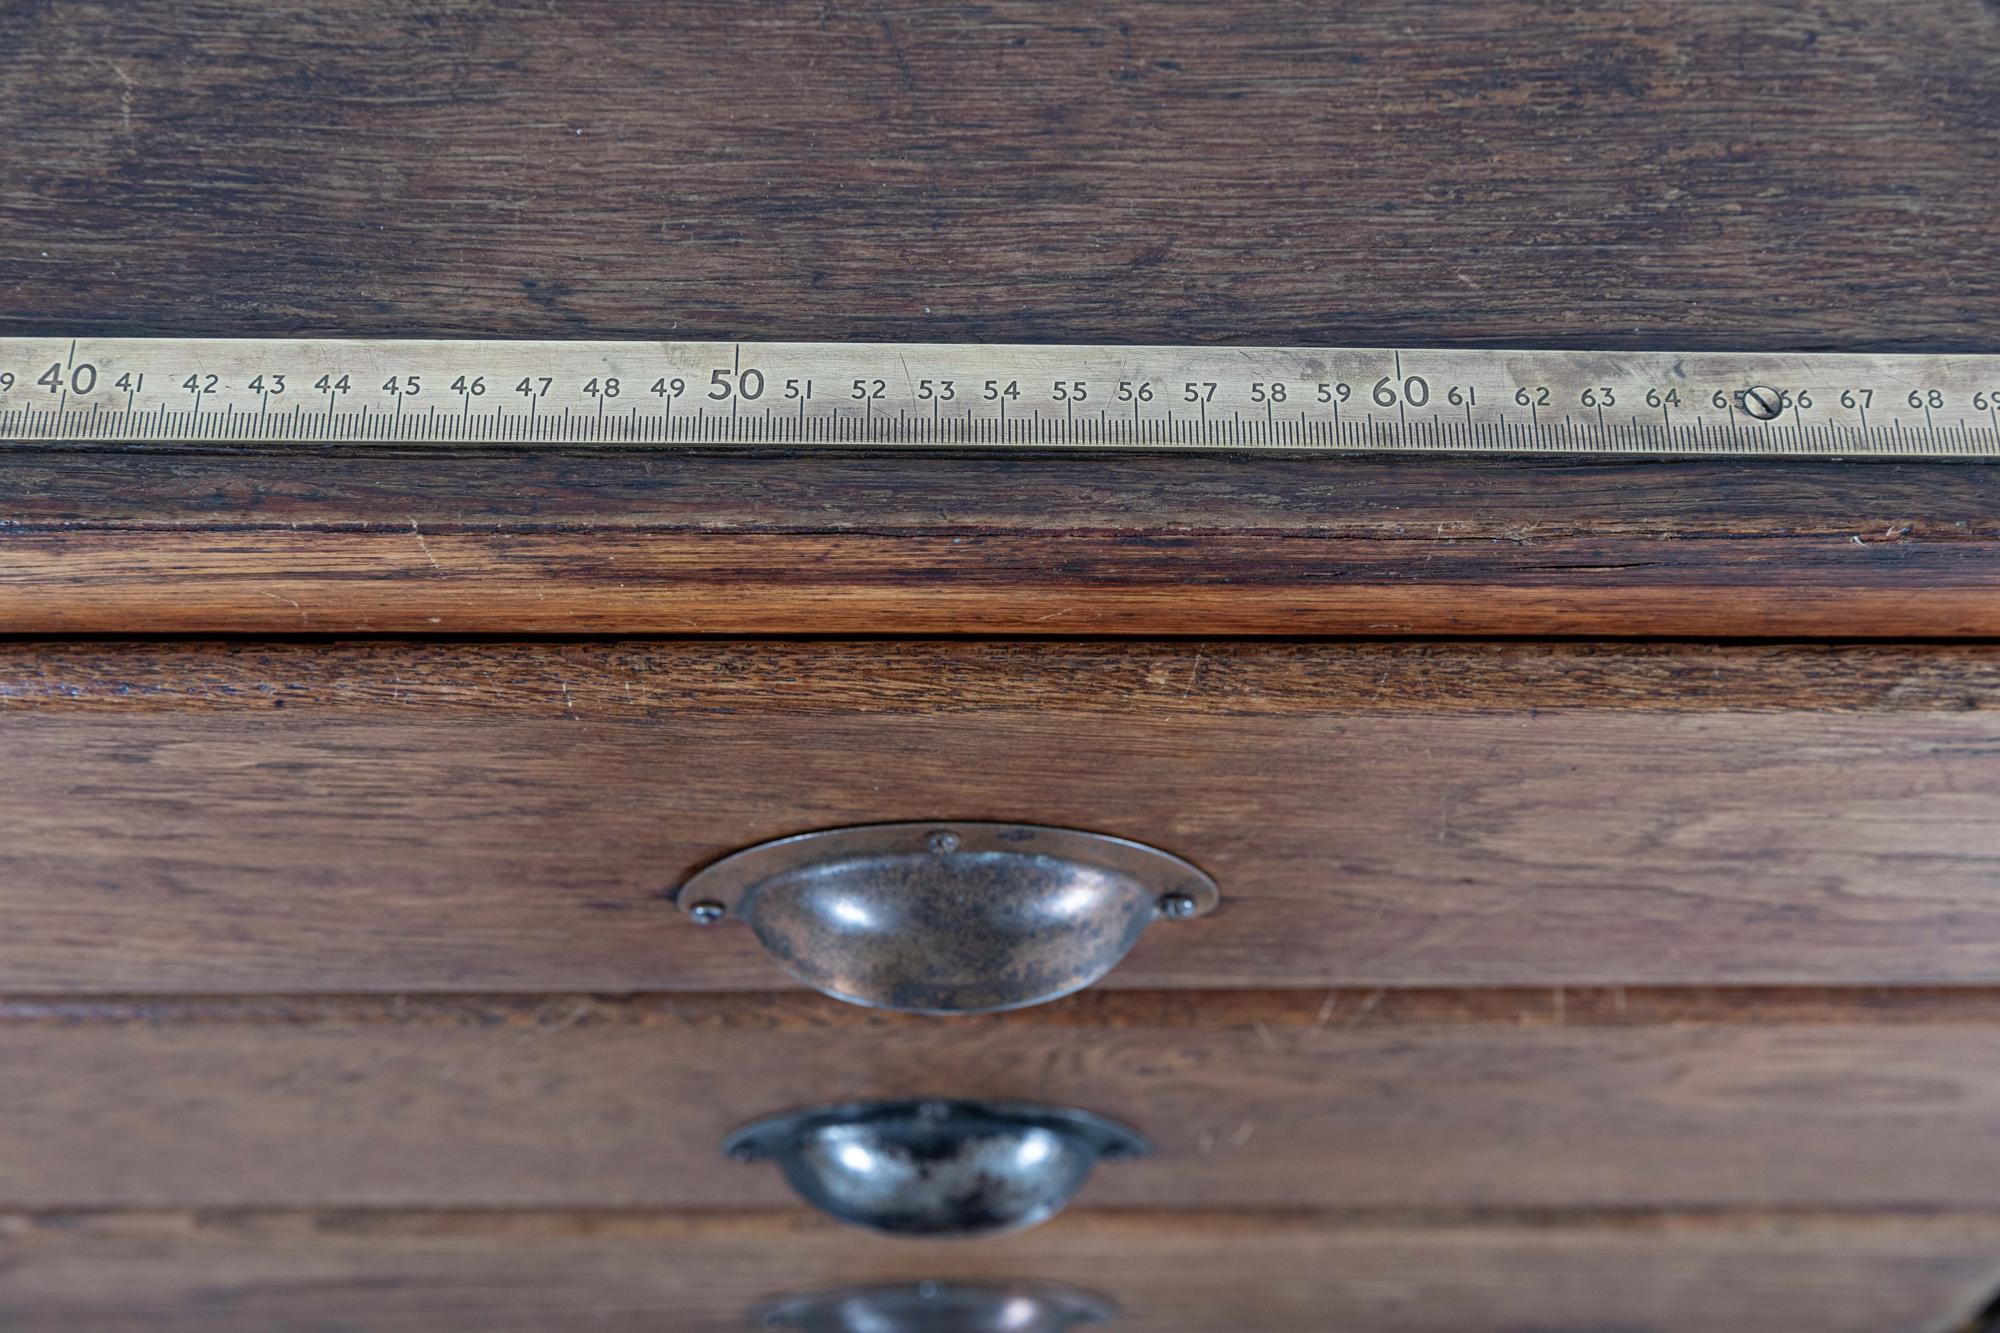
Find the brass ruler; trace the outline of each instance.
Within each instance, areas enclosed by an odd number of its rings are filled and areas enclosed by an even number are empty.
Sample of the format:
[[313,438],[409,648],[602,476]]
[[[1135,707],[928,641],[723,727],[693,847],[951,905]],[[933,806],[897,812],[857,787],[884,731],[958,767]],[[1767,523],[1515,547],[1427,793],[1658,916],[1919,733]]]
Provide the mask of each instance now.
[[1859,456],[2000,458],[2000,355],[1947,355],[932,344],[113,338],[0,338],[0,443],[137,442],[188,445],[336,444],[841,449],[858,448],[1441,452],[1809,457]]

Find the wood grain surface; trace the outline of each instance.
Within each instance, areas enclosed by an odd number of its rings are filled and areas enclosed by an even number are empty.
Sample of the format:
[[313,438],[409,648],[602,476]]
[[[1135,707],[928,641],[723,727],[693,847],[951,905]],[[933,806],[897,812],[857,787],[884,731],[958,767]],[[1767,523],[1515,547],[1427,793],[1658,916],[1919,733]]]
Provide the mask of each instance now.
[[1058,713],[1147,718],[1366,716],[1427,717],[1531,712],[1876,714],[1985,713],[2000,709],[2000,652],[1987,645],[1763,644],[1555,641],[1363,641],[809,640],[548,642],[210,639],[170,640],[0,641],[0,725],[26,717],[251,715],[291,710],[388,720],[545,718],[660,723],[679,717],[1007,713],[1030,707]]
[[740,1333],[748,1305],[780,1293],[879,1281],[1064,1282],[1113,1295],[1123,1306],[1120,1333],[1281,1333],[1342,1328],[1384,1333],[1460,1333],[1467,1328],[1566,1333],[1707,1333],[1958,1333],[2000,1276],[2000,1223],[1990,1214],[1835,1219],[1666,1217],[1590,1225],[1545,1222],[1435,1225],[1256,1215],[1082,1213],[1025,1234],[943,1251],[872,1239],[830,1226],[757,1215],[383,1215],[295,1212],[245,1215],[67,1215],[0,1218],[0,1316],[15,1333],[257,1333],[302,1327],[334,1333],[533,1333],[582,1327],[612,1333]]
[[741,846],[814,828],[909,819],[1005,819],[1094,829],[1151,842],[1194,860],[1222,883],[1225,904],[1212,918],[1151,929],[1111,984],[1157,986],[1991,982],[1999,978],[2000,728],[1992,650],[1410,645],[773,644],[479,645],[17,645],[0,652],[0,742],[8,756],[9,836],[0,842],[0,988],[22,991],[763,989],[785,981],[745,928],[695,929],[669,901],[692,870]]
[[359,455],[336,448],[274,453],[240,448],[222,455],[80,446],[0,451],[0,479],[9,517],[25,529],[133,534],[154,530],[365,529],[373,525],[520,535],[587,530],[658,536],[948,533],[964,536],[1051,533],[1442,542],[1655,537],[1660,540],[1826,538],[1861,544],[2000,541],[2000,468],[1943,462],[1494,458],[1074,455],[927,454],[794,456],[660,451],[412,452],[387,445]]
[[204,4],[11,4],[0,103],[14,167],[0,184],[0,329],[9,332],[851,338],[1404,343],[1408,341],[1943,349],[1988,341],[2000,311],[1991,222],[2000,202],[2000,16],[1986,0],[1913,0],[1877,7],[1815,0],[1433,4],[1364,0],[1329,8],[1094,0],[1074,4],[672,5],[637,11],[618,0]]
[[[1989,224],[2000,198],[1993,75],[2000,20],[1983,0],[1924,0],[1877,11],[1808,0],[1426,6],[1375,0],[1328,9],[1140,3],[713,7],[503,3],[424,8],[357,0],[347,4],[17,6],[0,110],[19,169],[0,185],[0,332],[1144,340],[1935,349],[1978,347],[2000,312]],[[1463,463],[880,460],[378,460],[348,452],[299,457],[12,457],[0,520],[0,632],[1564,634],[1919,637],[2000,634],[1993,469],[1630,464],[1582,469]],[[1720,496],[1763,512],[1745,528],[1699,513]],[[104,524],[102,484],[127,522]]]
[[[1946,1333],[1999,1282],[1995,671],[1988,649],[1882,642],[2000,637],[2000,470],[1988,466],[1379,460],[193,452],[86,447],[0,450],[0,635],[306,635],[315,643],[0,644],[0,1068],[0,1291],[0,1323],[30,1332],[738,1328],[745,1304],[787,1288],[940,1276],[1063,1280],[1112,1289],[1141,1333],[1369,1328],[1389,1333]],[[1985,0],[1607,0],[1301,5],[780,3],[0,1],[0,333],[1058,340],[1988,351],[2000,319],[2000,8]],[[744,841],[828,823],[940,814],[1087,823],[1182,850],[1224,879],[1224,910],[1141,942],[1111,990],[1017,1017],[945,1026],[859,1012],[801,995],[574,994],[778,983],[745,931],[694,932],[662,896],[693,866]],[[1067,1099],[1140,1122],[1164,1155],[1102,1172],[1081,1211],[1040,1232],[947,1251],[878,1242],[807,1220],[770,1177],[715,1158],[720,1132],[781,1102],[916,1089]],[[1825,646],[1215,643],[1225,635],[1816,638]],[[727,643],[743,634],[1188,636],[1202,643]],[[434,636],[714,635],[712,643],[476,644]],[[432,635],[425,643],[326,643],[339,634]]]
[[0,630],[18,633],[948,634],[1577,634],[1880,638],[2000,635],[2000,468],[1974,464],[1591,464],[1484,460],[748,458],[647,455],[391,458],[335,453],[298,457],[33,452],[0,456]]
[[1157,1142],[1157,1157],[1100,1168],[1080,1198],[1089,1207],[1460,1210],[1705,1208],[1886,1210],[1987,1209],[2000,1167],[2000,1033],[1989,996],[1884,1015],[1865,997],[1834,994],[1795,1009],[1681,1008],[1643,997],[1638,1015],[1618,1015],[1616,992],[1584,997],[1576,1024],[1555,992],[1471,1006],[1419,999],[1389,1006],[1360,993],[1244,996],[1208,1018],[1206,995],[1096,995],[1015,1016],[948,1022],[877,1014],[808,997],[481,1000],[11,1002],[0,1010],[0,1063],[37,1072],[0,1090],[0,1208],[436,1207],[799,1208],[772,1169],[725,1160],[718,1145],[735,1125],[789,1107],[862,1098],[943,1095],[1033,1100],[1083,1107],[1130,1122]]

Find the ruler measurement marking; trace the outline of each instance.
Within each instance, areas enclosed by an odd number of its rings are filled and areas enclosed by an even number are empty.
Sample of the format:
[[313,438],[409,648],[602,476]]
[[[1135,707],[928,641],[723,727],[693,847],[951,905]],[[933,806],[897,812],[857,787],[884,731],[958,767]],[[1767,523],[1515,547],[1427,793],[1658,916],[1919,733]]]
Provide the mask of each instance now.
[[[646,446],[943,447],[1484,452],[2000,458],[2000,399],[1986,399],[2000,379],[2000,357],[1369,349],[820,344],[0,338],[0,445],[63,441],[282,442]],[[472,411],[472,382],[528,386],[526,412]],[[341,380],[315,408],[273,399],[273,383],[317,384],[316,375]],[[811,385],[847,382],[865,376],[860,405],[811,398]],[[1752,387],[1784,406],[1770,419],[1738,411]],[[944,418],[941,383],[966,386],[964,410]],[[1343,412],[1357,390],[1394,414]],[[696,412],[677,411],[672,382],[695,387]],[[653,398],[622,392],[610,403],[611,385],[663,385]],[[1673,415],[1683,392],[1719,411]],[[1395,384],[1381,382],[1380,356],[1390,356]],[[1658,420],[1638,413],[1638,400],[1658,404]],[[1445,416],[1441,406],[1455,396],[1462,411]],[[771,399],[796,397],[792,412]]]

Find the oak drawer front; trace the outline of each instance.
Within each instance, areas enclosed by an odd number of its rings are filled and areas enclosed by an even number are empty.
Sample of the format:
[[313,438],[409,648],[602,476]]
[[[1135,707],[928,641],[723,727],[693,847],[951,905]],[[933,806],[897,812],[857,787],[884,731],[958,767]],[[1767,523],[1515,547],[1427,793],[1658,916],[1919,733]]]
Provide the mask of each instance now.
[[1154,1140],[1155,1157],[1101,1166],[1077,1198],[1081,1208],[1986,1208],[2000,1172],[2000,1016],[1986,991],[1797,1001],[1789,991],[1690,998],[1678,992],[1541,992],[1095,993],[1018,1014],[947,1021],[880,1014],[810,996],[565,999],[380,998],[10,1002],[0,1019],[0,1066],[37,1072],[0,1090],[0,1209],[235,1207],[801,1207],[770,1167],[725,1160],[723,1137],[742,1123],[800,1106],[881,1098],[938,1097],[1036,1101],[1110,1115]]
[[1149,931],[1107,984],[1134,987],[1373,985],[1976,982],[2000,978],[2000,653],[1976,648],[770,642],[595,645],[10,645],[0,649],[0,746],[7,758],[7,837],[0,840],[0,991],[51,992],[767,989],[791,984],[744,929],[693,927],[669,900],[690,873],[740,846],[805,830],[886,820],[999,819],[1090,829],[1156,844],[1215,876],[1224,897],[1214,916]]
[[1076,1214],[1036,1231],[940,1254],[823,1225],[755,1216],[550,1215],[500,1218],[289,1213],[272,1215],[0,1218],[0,1317],[14,1333],[258,1333],[294,1326],[459,1333],[536,1333],[579,1326],[611,1333],[743,1333],[747,1308],[781,1292],[934,1279],[941,1271],[960,1283],[1068,1283],[1105,1294],[1123,1307],[1115,1328],[1143,1333],[1274,1333],[1351,1328],[1380,1333],[1459,1333],[1468,1327],[1692,1333],[1755,1328],[1764,1333],[1940,1333],[1974,1310],[1999,1272],[2000,1230],[1991,1218],[1769,1219],[1664,1218],[1619,1222],[1442,1223],[1190,1215]]

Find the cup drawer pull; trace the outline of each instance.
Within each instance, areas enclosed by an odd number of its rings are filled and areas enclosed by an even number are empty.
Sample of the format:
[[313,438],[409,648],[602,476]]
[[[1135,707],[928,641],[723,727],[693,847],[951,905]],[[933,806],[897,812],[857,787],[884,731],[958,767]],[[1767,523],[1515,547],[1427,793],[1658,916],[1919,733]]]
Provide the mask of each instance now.
[[1119,1161],[1150,1154],[1152,1144],[1128,1127],[1086,1111],[1024,1103],[926,1100],[829,1105],[779,1114],[742,1126],[725,1139],[724,1153],[741,1162],[773,1161],[800,1197],[835,1219],[883,1233],[931,1237],[974,1236],[1028,1227],[1052,1217],[1066,1205],[1100,1161]]
[[1070,829],[986,822],[912,823],[840,827],[767,842],[727,856],[697,873],[677,893],[680,911],[701,925],[737,918],[750,925],[767,951],[794,976],[834,998],[885,1009],[938,1014],[990,1012],[1041,1003],[1089,986],[1119,962],[1153,921],[1200,917],[1213,909],[1221,897],[1214,880],[1188,862],[1139,842]]
[[766,1303],[751,1311],[752,1322],[761,1328],[797,1333],[1062,1333],[1081,1326],[1108,1323],[1117,1312],[1114,1303],[1092,1293],[1049,1285],[986,1286],[923,1281],[905,1286],[874,1286],[783,1298]]

